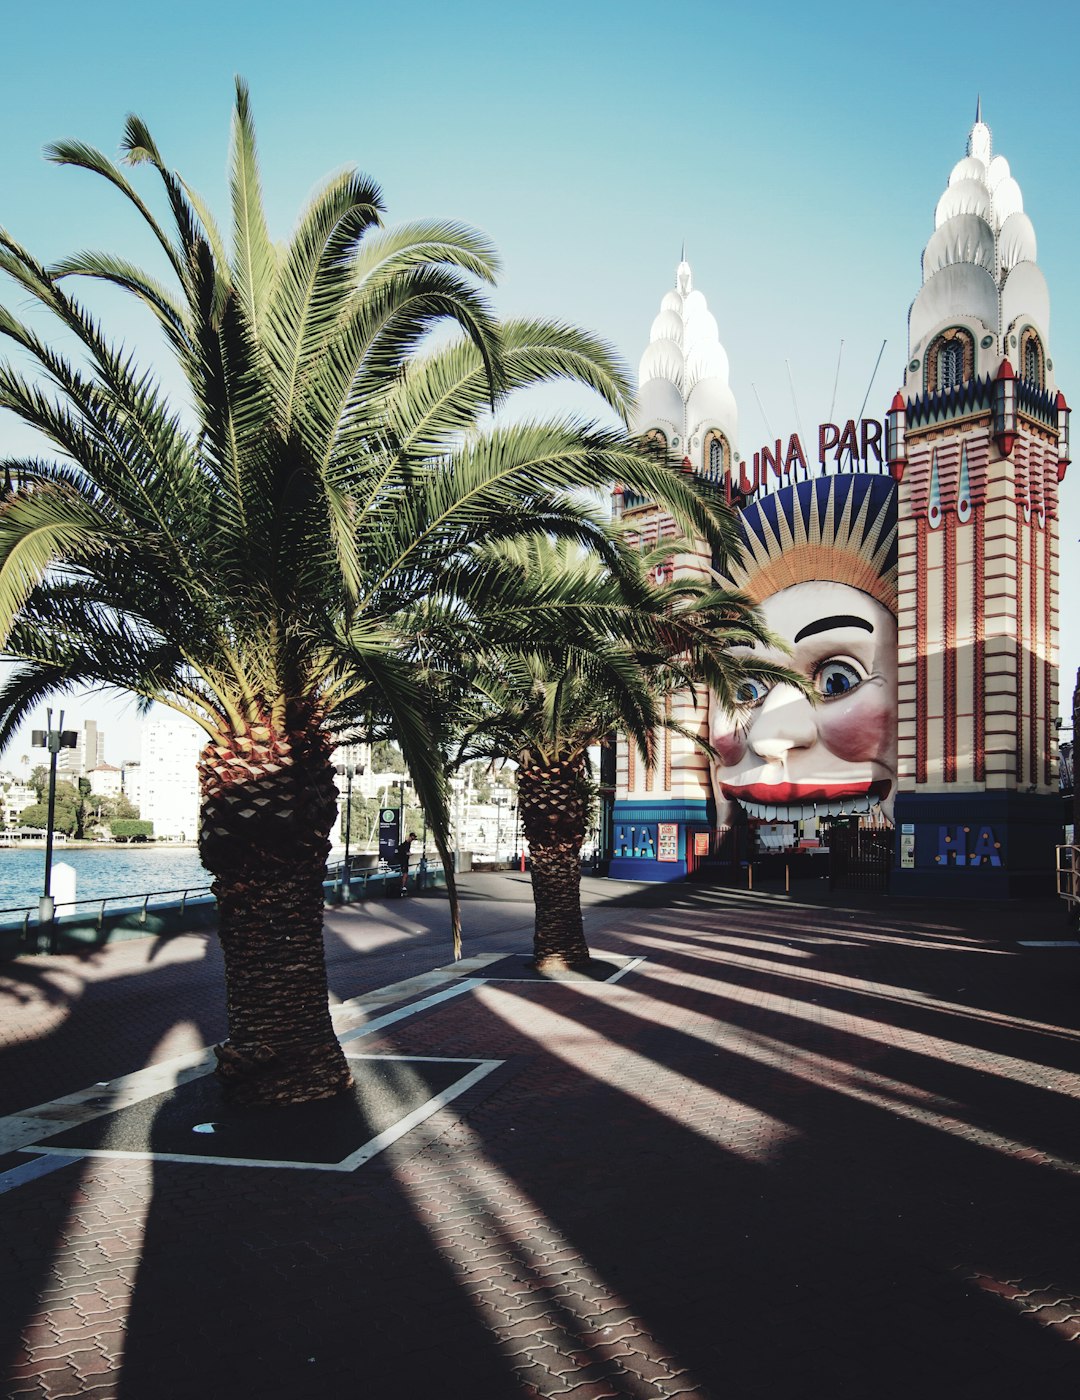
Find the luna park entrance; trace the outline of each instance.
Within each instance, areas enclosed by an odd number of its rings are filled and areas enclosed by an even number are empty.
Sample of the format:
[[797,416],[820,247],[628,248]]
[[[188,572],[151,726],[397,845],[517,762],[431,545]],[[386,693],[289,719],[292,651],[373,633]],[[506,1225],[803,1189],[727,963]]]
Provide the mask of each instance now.
[[713,857],[700,868],[699,878],[743,888],[776,888],[778,884],[789,891],[795,882],[814,881],[819,889],[825,884],[831,890],[888,891],[893,858],[893,831],[879,819],[846,816],[822,820],[817,837],[789,841],[778,835],[775,828],[751,822],[717,828]]

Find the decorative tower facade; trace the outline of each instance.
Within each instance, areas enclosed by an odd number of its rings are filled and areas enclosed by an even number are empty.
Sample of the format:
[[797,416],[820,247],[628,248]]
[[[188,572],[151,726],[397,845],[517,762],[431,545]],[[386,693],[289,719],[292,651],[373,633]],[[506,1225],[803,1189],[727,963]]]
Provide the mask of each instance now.
[[974,896],[1045,890],[1060,826],[1054,717],[1057,711],[1058,487],[1068,463],[1068,407],[1054,380],[1048,290],[1036,260],[1036,236],[1006,159],[993,153],[991,135],[979,109],[964,156],[953,168],[923,258],[923,283],[910,309],[908,362],[904,382],[888,416],[887,455],[898,484],[899,552],[899,617],[897,857],[893,888],[898,892]]
[[[683,259],[677,267],[675,288],[664,295],[640,364],[634,428],[638,434],[655,436],[667,450],[682,455],[685,468],[719,483],[733,473],[738,424],[737,406],[729,385],[728,358],[703,294],[694,288],[690,265]],[[610,874],[616,878],[662,880],[684,877],[709,851],[713,820],[707,756],[688,740],[667,730],[658,735],[659,760],[655,769],[643,765],[636,751],[619,736],[615,798],[612,814]],[[662,509],[616,488],[615,507],[646,549],[676,534],[675,524]],[[672,715],[690,732],[708,736],[708,696],[679,696],[673,702]],[[709,561],[705,555],[679,555],[667,567],[682,574],[708,571]]]

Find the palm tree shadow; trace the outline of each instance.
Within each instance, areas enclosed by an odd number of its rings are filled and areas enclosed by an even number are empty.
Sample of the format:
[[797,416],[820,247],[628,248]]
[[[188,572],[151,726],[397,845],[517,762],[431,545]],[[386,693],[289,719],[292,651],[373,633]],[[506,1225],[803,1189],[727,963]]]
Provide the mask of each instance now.
[[[153,1163],[153,1189],[127,1331],[119,1400],[201,1396],[224,1400],[243,1394],[308,1397],[357,1393],[423,1395],[445,1394],[446,1374],[453,1373],[455,1393],[498,1396],[511,1393],[511,1376],[423,1225],[402,1208],[401,1191],[388,1162],[370,1161],[354,1173],[186,1162],[161,1158]],[[226,1151],[248,1151],[258,1142],[266,1159],[276,1152],[330,1162],[372,1137],[381,1124],[360,1084],[365,1069],[359,1068],[357,1092],[291,1109],[238,1112],[223,1105],[213,1085],[205,1087],[198,1112],[210,1111]],[[159,1108],[149,1134],[150,1151],[172,1155],[193,1112],[179,1125],[169,1104]],[[427,1320],[436,1313],[460,1349],[451,1360],[426,1338]],[[205,1228],[192,1229],[192,1198],[206,1202],[197,1213]]]
[[[839,1044],[826,1026],[811,1024],[809,1040],[837,1062],[837,1082],[794,1073],[802,1044],[782,1020],[754,1010],[742,1005],[744,1048],[734,1052],[662,1027],[643,1028],[614,1002],[581,1001],[576,1019],[615,1047],[626,1045],[705,1089],[697,1131],[663,1112],[663,1100],[617,1091],[598,1112],[595,1097],[538,1043],[533,1103],[537,1111],[527,1134],[519,1114],[513,1139],[489,1118],[484,1153],[543,1213],[573,1250],[624,1296],[635,1317],[696,1375],[708,1394],[802,1396],[1076,1394],[1075,1350],[1020,1304],[1041,1279],[1040,1307],[1080,1295],[1080,1270],[1060,1226],[1076,1209],[1075,1181],[989,1135],[1010,1128],[1016,1144],[1039,1143],[1042,1127],[1059,1112],[1036,1084],[1016,1090],[995,1125],[951,1123],[929,1112],[916,1056],[896,1052],[887,1067],[898,1088],[873,1100],[856,1092],[862,1068],[857,1043]],[[753,1030],[766,1025],[771,1038],[792,1048],[792,1068],[752,1057]],[[701,1010],[702,998],[668,987],[665,999],[686,1011]],[[482,1019],[477,1031],[506,1040],[507,1024]],[[1080,1157],[1076,1126],[1055,1145]],[[537,990],[514,985],[508,993],[526,1005],[537,999]],[[572,1150],[587,1121],[587,1156]],[[558,1166],[543,1144],[559,1143]]]
[[[210,1044],[224,1033],[224,997],[193,978],[191,959],[139,968],[137,998],[120,1000],[115,994],[128,969],[84,982],[78,995],[66,990],[57,969],[98,961],[97,952],[86,952],[80,959],[47,965],[23,960],[4,967],[4,994],[16,1001],[41,1000],[64,1017],[44,1033],[6,1042],[0,1057],[0,1114],[17,1116],[32,1107],[72,1094],[72,1068],[82,1066],[86,1084],[99,1080],[99,1092],[86,1109],[100,1113],[110,1108],[112,1082],[154,1062],[179,1026],[194,1045]],[[98,1186],[89,1186],[94,1163],[77,1159],[40,1181],[20,1186],[5,1199],[16,1212],[6,1239],[18,1259],[18,1268],[5,1271],[4,1331],[0,1336],[0,1376],[24,1356],[20,1331],[38,1316],[44,1294],[61,1282],[62,1291],[75,1288],[84,1276],[86,1263],[70,1253],[76,1202],[97,1197]],[[216,987],[213,946],[202,947],[199,968]],[[4,1164],[9,1169],[35,1160],[31,1144],[24,1151],[10,1153]],[[50,1137],[50,1120],[44,1119],[35,1143]],[[27,1251],[27,1234],[38,1241],[34,1250]],[[109,1275],[108,1259],[102,1259],[104,1277]]]

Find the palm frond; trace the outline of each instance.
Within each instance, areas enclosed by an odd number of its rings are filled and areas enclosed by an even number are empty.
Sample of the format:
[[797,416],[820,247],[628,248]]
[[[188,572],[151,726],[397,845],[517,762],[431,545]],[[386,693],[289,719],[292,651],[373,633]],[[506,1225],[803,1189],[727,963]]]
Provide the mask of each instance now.
[[253,123],[251,117],[248,87],[241,78],[237,78],[230,179],[234,234],[234,282],[238,300],[251,335],[257,342],[262,333],[264,314],[270,298],[277,269],[277,255],[268,233],[263,206]]
[[98,150],[82,142],[68,140],[52,143],[45,148],[46,159],[61,165],[69,165],[88,170],[103,177],[120,190],[138,211],[164,252],[178,278],[183,281],[184,269],[183,258],[151,211],[119,168]]

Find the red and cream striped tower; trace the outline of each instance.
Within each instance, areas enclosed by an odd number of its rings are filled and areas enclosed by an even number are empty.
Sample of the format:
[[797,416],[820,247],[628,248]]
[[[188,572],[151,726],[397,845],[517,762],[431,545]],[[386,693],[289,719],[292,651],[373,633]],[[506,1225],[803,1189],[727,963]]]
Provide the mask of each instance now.
[[965,155],[955,166],[936,210],[936,226],[923,255],[923,284],[910,310],[908,369],[889,416],[889,459],[899,483],[898,869],[897,891],[966,895],[1046,891],[1060,826],[1054,718],[1057,712],[1058,488],[1068,462],[1068,407],[1053,378],[1047,285],[1036,263],[1036,236],[1006,159],[992,152],[991,135],[978,110]]
[[[737,405],[729,385],[728,357],[720,341],[717,324],[702,293],[694,288],[690,265],[684,260],[677,266],[675,288],[665,293],[640,365],[634,424],[637,433],[654,436],[667,450],[682,455],[685,468],[720,484],[736,470]],[[667,880],[684,877],[709,850],[712,824],[709,764],[706,755],[689,740],[667,730],[658,735],[660,762],[649,769],[620,735],[610,837],[610,873],[614,878]],[[654,503],[629,496],[618,488],[614,505],[646,550],[677,533],[672,519]],[[708,734],[708,698],[687,693],[673,699],[673,716],[692,733]],[[709,572],[709,557],[689,552],[672,560],[670,567],[681,575]]]

